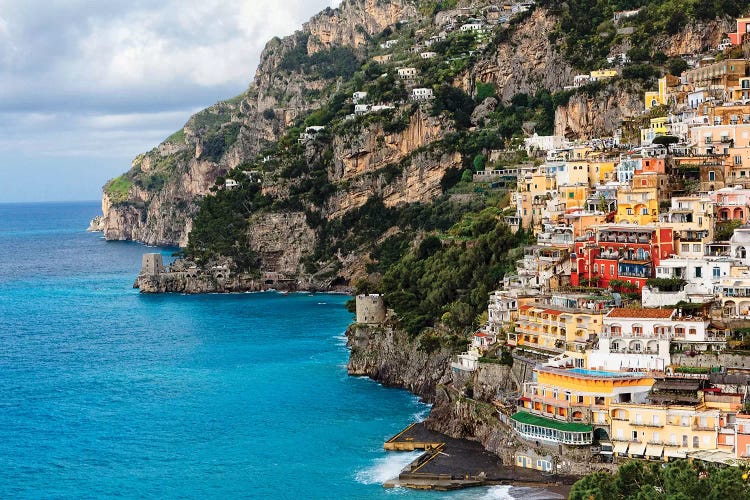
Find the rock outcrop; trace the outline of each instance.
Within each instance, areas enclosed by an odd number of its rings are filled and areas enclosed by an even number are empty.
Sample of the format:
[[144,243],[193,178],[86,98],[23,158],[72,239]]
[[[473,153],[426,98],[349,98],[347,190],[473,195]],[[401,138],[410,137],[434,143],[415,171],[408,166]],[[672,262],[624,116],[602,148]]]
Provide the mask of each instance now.
[[477,63],[464,74],[459,76],[457,83],[468,93],[473,94],[475,83],[479,81],[494,84],[498,95],[503,102],[508,102],[517,93],[534,94],[538,89],[545,88],[552,92],[562,89],[571,82],[574,74],[573,68],[565,61],[562,54],[550,41],[548,35],[555,27],[557,19],[549,14],[545,8],[537,8],[531,14],[529,19],[517,26],[506,43],[498,44],[496,51],[481,57]]
[[593,95],[583,92],[574,94],[566,105],[557,108],[555,116],[555,135],[579,139],[587,139],[612,136],[621,125],[623,120],[640,115],[643,110],[642,93],[635,89],[629,88],[621,83],[606,87]]
[[451,353],[446,349],[430,352],[422,350],[418,339],[411,338],[404,332],[390,325],[377,326],[354,324],[347,331],[348,344],[351,350],[348,366],[349,374],[355,376],[367,376],[385,385],[404,388],[428,401],[434,401],[437,385],[450,382],[450,363]]

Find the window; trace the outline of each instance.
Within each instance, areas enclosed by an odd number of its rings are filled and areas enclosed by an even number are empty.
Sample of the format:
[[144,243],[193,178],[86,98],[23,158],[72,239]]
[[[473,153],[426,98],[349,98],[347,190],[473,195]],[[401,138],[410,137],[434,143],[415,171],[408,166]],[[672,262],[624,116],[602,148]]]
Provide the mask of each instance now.
[[715,181],[715,172],[713,171],[709,171],[709,181]]
[[627,208],[627,215],[633,215],[633,212],[632,208]]
[[580,395],[578,395],[577,398],[577,402],[579,403],[583,403],[584,401],[584,396]]
[[642,215],[649,215],[649,213],[648,208],[642,208]]
[[713,267],[712,272],[712,276],[715,278],[717,278],[721,276],[719,267]]
[[635,423],[637,424],[641,424],[642,422],[642,415],[638,413],[636,413],[635,416]]
[[631,436],[632,441],[637,442],[638,440],[638,432],[636,431],[632,431]]
[[693,439],[692,447],[695,448],[699,448],[700,445],[698,436],[694,436]]
[[634,325],[632,328],[633,334],[638,335],[642,335],[643,331],[643,330],[642,326],[638,325]]
[[702,251],[701,246],[700,244],[693,244],[693,252],[700,252]]
[[688,446],[688,437],[687,435],[683,435],[682,438],[682,447],[687,448]]
[[742,163],[742,156],[740,155],[736,155],[734,158],[734,164],[737,165],[741,165]]
[[681,251],[684,252],[689,252],[690,250],[690,245],[688,244],[683,243],[682,245],[681,243]]
[[566,391],[564,394],[564,399],[569,402],[571,399],[571,393],[570,391]]
[[655,443],[659,443],[660,441],[660,433],[658,432],[654,432],[653,435],[652,441]]
[[571,199],[575,198],[574,197],[574,193],[572,192],[570,192],[568,196]]
[[696,267],[695,270],[695,277],[697,278],[701,278],[702,276],[702,267]]
[[598,270],[598,264],[594,264],[593,269],[595,273],[598,272],[599,268]]
[[614,265],[610,265],[610,275],[614,275]]

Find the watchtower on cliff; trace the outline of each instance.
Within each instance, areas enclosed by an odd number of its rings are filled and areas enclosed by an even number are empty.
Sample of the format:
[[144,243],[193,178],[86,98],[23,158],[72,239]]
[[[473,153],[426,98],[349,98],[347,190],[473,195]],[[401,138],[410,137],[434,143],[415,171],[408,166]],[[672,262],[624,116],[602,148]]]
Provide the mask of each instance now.
[[369,295],[358,295],[356,298],[356,317],[357,323],[372,324],[380,324],[384,322],[386,317],[386,310],[385,303],[382,296],[377,294],[371,294]]
[[166,271],[163,263],[163,259],[161,253],[150,253],[148,254],[144,254],[142,260],[142,268],[140,274],[148,276],[156,276]]

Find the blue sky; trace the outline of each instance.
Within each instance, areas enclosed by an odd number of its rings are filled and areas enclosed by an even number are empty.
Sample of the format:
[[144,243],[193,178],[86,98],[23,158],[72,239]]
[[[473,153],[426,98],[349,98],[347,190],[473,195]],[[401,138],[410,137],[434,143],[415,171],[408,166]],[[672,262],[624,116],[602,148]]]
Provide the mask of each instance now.
[[150,149],[182,126],[193,112],[243,92],[252,80],[263,45],[272,37],[288,35],[321,9],[339,3],[335,0],[279,0],[272,2],[247,0],[0,0],[0,202],[83,200],[98,200],[103,183],[129,169],[133,157]]

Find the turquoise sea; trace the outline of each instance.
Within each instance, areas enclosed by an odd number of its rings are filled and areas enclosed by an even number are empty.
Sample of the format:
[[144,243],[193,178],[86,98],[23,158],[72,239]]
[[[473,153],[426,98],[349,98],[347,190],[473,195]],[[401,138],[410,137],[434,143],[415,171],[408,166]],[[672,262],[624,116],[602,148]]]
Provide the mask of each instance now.
[[[272,293],[193,296],[172,295],[146,296],[131,288],[143,253],[160,250],[126,242],[105,242],[100,234],[84,232],[90,218],[100,210],[96,202],[78,203],[0,205],[0,497],[5,498],[339,498],[541,498],[538,491],[504,486],[450,494],[387,490],[379,486],[413,458],[414,454],[385,454],[382,441],[426,414],[429,408],[405,391],[385,388],[367,379],[346,376],[347,351],[343,334],[352,317],[343,307],[347,296]],[[169,259],[172,249],[160,251]]]

